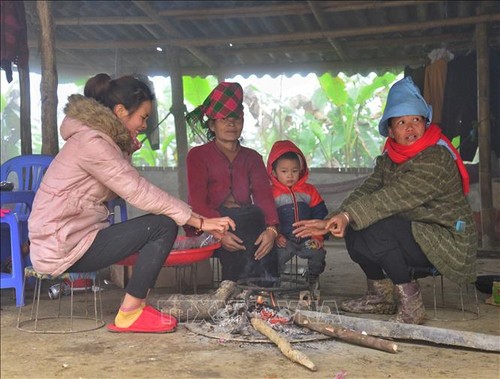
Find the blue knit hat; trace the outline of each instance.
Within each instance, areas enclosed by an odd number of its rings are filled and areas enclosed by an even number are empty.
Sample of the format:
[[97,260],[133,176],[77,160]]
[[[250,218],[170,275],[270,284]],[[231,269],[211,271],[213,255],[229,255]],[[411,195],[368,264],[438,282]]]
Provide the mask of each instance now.
[[426,128],[430,125],[432,118],[432,106],[427,103],[420,93],[419,89],[414,83],[411,77],[409,76],[395,83],[391,88],[388,95],[385,109],[382,118],[379,123],[379,132],[383,137],[388,137],[388,122],[390,118],[411,115],[419,115],[424,117],[427,119]]

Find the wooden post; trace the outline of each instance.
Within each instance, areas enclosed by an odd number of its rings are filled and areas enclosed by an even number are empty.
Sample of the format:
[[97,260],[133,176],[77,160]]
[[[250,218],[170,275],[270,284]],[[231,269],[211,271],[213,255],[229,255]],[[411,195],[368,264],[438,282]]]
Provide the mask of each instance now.
[[18,67],[20,91],[20,128],[21,150],[21,155],[27,155],[32,154],[32,143],[30,102],[31,100],[30,91],[29,65],[25,68]]
[[[491,147],[490,138],[491,134],[490,123],[490,87],[489,89],[490,76],[487,24],[485,23],[476,24],[477,75],[478,122],[479,166],[479,185],[481,201],[482,246],[484,248],[491,247],[494,240],[493,209],[491,166]],[[480,12],[486,11],[483,7]]]
[[186,160],[188,148],[186,125],[184,120],[185,110],[183,89],[182,76],[180,65],[180,61],[177,48],[167,50],[169,63],[172,94],[172,103],[171,112],[174,116],[177,153],[178,160],[177,164],[178,168],[178,190],[179,198],[185,201],[187,200],[187,183]]
[[57,88],[58,82],[56,62],[55,45],[54,26],[51,9],[52,1],[39,0],[36,2],[38,15],[40,22],[40,28],[41,30],[40,41],[42,77],[40,86],[41,96],[42,146],[42,154],[46,154],[55,156],[59,150],[58,143],[57,116]]

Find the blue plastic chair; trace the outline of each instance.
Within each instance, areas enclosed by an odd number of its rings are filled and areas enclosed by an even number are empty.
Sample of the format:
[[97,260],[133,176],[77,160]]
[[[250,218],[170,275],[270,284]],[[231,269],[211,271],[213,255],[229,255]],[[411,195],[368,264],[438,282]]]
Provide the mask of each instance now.
[[110,215],[109,219],[111,224],[114,224],[116,220],[115,219],[116,214],[115,211],[116,207],[118,207],[120,211],[120,222],[123,222],[128,220],[128,215],[127,206],[125,200],[120,197],[111,200],[106,203],[109,211],[110,211]]
[[1,288],[14,288],[16,295],[16,306],[20,307],[24,306],[23,275],[23,266],[21,248],[21,236],[18,219],[16,213],[11,212],[0,218],[0,223],[9,225],[10,237],[11,267],[11,273],[1,272],[0,277]]
[[[53,156],[41,154],[33,154],[29,155],[23,155],[12,158],[3,163],[0,167],[0,180],[14,183],[14,189],[18,191],[31,191],[36,192],[40,186],[43,176],[53,159]],[[8,208],[17,215],[18,225],[18,239],[21,245],[28,240],[28,230],[27,223],[32,204],[22,203],[13,203],[4,202],[5,196],[0,195],[1,204],[2,208]],[[11,251],[9,255],[5,253],[4,248],[8,248],[8,244],[2,244],[2,259],[8,256],[16,256],[15,252]],[[4,236],[7,233],[6,228],[2,226],[1,232]],[[31,264],[28,256],[24,265]],[[18,279],[22,282],[23,278]],[[23,272],[23,266],[20,271]]]
[[[30,155],[23,155],[11,158],[0,166],[0,180],[14,183],[14,188],[18,190],[28,190],[36,192],[40,186],[43,176],[54,157],[49,155],[37,154],[32,154]],[[16,204],[13,211],[17,213],[20,221],[27,221],[30,209],[26,204]]]

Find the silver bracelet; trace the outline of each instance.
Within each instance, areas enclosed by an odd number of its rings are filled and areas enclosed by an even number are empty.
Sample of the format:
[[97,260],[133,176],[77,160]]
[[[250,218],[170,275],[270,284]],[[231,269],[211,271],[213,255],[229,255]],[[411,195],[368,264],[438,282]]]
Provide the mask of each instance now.
[[342,215],[347,219],[347,223],[350,224],[350,218],[348,213],[346,212],[342,212]]

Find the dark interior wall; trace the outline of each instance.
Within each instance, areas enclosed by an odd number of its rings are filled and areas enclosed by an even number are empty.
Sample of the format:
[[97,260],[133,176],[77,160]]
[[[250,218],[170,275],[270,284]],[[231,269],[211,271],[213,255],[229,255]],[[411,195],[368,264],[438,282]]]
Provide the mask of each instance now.
[[[467,55],[456,57],[448,63],[445,90],[443,100],[441,129],[450,140],[459,135],[461,139],[460,152],[463,159],[471,162],[476,152],[478,144],[477,133],[478,120],[477,103],[477,72],[476,65],[477,61],[475,52]],[[500,51],[490,50],[490,107],[491,117],[490,121],[491,135],[491,149],[500,158]],[[416,68],[406,67],[404,76],[411,76],[423,93],[425,70],[425,66]]]

